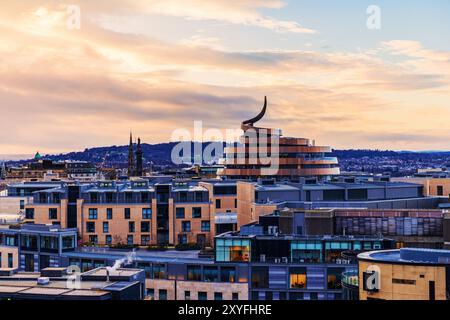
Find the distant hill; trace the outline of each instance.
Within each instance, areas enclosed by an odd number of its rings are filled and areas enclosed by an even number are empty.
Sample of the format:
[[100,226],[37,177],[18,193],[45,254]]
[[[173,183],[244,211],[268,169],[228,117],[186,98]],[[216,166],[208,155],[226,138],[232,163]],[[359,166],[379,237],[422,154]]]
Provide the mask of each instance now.
[[[71,160],[82,161],[88,161],[97,164],[103,163],[106,165],[121,167],[126,166],[128,159],[128,145],[123,146],[115,146],[90,148],[80,152],[72,152],[63,154],[51,155],[45,155],[43,158],[55,161]],[[332,155],[342,159],[346,159],[370,157],[380,157],[410,159],[426,159],[440,157],[450,157],[450,152],[416,152],[402,151],[380,150],[358,149],[351,149],[347,150],[333,150]],[[169,142],[171,143],[149,144],[142,144],[144,162],[159,165],[172,165],[171,154],[173,148],[178,142]],[[18,164],[26,162],[26,160],[20,161],[10,161],[9,164]],[[202,150],[203,148],[210,143],[203,143]],[[190,144],[193,152],[193,143]]]

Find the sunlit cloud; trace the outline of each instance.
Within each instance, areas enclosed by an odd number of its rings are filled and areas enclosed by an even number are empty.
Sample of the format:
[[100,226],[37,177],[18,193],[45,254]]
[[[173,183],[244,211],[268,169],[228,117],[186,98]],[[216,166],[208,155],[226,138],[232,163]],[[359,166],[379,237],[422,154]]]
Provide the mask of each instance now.
[[244,33],[249,26],[262,29],[264,33],[287,33],[317,36],[289,19],[276,19],[266,16],[267,12],[283,10],[286,4],[281,1],[203,1],[199,0],[177,1],[122,1],[116,0],[78,1],[82,9],[82,23],[80,31],[66,28],[67,11],[60,1],[31,0],[5,5],[0,15],[0,102],[0,125],[5,133],[0,139],[0,153],[33,153],[36,149],[51,153],[83,149],[90,146],[124,144],[131,128],[147,142],[167,142],[173,130],[179,127],[191,127],[194,120],[202,120],[205,127],[238,128],[240,121],[258,112],[264,95],[269,96],[269,112],[263,124],[283,129],[285,135],[316,138],[318,142],[340,148],[358,147],[379,148],[386,146],[403,149],[445,149],[450,130],[444,120],[450,117],[448,89],[450,85],[450,52],[426,48],[420,41],[391,40],[382,42],[366,50],[313,50],[311,45],[299,49],[271,47],[237,50],[223,43],[224,35],[191,35],[175,41],[166,41],[146,35],[122,31],[119,24],[112,30],[101,23],[99,17],[121,15],[171,16],[190,21],[219,22],[236,26]]

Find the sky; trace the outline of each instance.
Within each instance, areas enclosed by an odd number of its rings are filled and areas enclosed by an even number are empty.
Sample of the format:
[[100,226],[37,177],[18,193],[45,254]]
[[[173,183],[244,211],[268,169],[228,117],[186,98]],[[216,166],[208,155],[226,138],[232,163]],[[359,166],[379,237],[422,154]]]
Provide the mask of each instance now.
[[[75,151],[91,147],[128,144],[130,129],[146,143],[169,142],[174,130],[185,128],[191,132],[195,121],[202,121],[203,128],[237,129],[242,121],[259,113],[265,95],[268,99],[268,113],[258,125],[282,129],[285,136],[312,138],[319,145],[329,145],[335,148],[362,148],[404,150],[449,150],[450,125],[450,2],[446,0],[415,1],[371,0],[310,1],[302,0],[66,0],[21,0],[1,3],[0,15],[0,154],[42,154]],[[379,7],[379,20],[373,20],[373,11],[367,12],[368,6]],[[379,28],[368,28],[367,20],[379,22]]]

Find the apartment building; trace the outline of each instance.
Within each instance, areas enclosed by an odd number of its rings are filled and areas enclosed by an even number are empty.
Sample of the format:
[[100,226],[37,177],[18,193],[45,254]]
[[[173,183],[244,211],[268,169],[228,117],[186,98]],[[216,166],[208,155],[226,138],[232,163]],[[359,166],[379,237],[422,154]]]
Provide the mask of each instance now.
[[[195,243],[202,247],[211,246],[217,228],[221,231],[235,230],[237,221],[235,185],[217,182],[160,182],[152,183],[147,179],[137,179],[126,181],[99,181],[93,184],[63,183],[52,188],[34,191],[32,201],[25,206],[25,223],[57,224],[65,228],[78,228],[81,242],[99,245],[139,245],[139,246]],[[18,186],[13,185],[9,187],[13,194]]]

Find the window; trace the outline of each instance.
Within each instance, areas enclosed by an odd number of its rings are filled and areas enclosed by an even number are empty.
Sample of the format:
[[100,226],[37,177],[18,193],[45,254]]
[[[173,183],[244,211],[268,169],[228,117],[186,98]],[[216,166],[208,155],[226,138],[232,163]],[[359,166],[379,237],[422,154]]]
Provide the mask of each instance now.
[[150,235],[142,235],[141,238],[141,245],[144,246],[148,246],[150,243]]
[[142,211],[142,219],[151,219],[152,217],[152,209],[150,208],[143,208]]
[[103,233],[109,233],[109,222],[103,222]]
[[131,213],[131,209],[129,208],[125,208],[124,211],[124,219],[130,219]]
[[221,267],[220,274],[220,281],[223,282],[234,283],[236,280],[236,272],[234,267]]
[[167,290],[163,289],[160,289],[159,292],[159,300],[167,300]]
[[8,268],[13,268],[13,255],[12,253],[8,253]]
[[165,272],[166,270],[164,265],[159,265],[155,264],[153,265],[152,274],[152,279],[165,279],[166,272]]
[[192,210],[192,218],[201,218],[201,207],[193,207]]
[[290,288],[292,288],[301,289],[306,288],[306,268],[300,267],[292,267],[294,268],[290,268]]
[[182,231],[185,232],[190,232],[191,230],[191,222],[189,221],[182,221]]
[[94,233],[95,231],[95,222],[86,222],[86,229],[88,233]]
[[207,300],[207,292],[198,292],[198,300]]
[[133,235],[128,235],[127,238],[127,245],[132,246],[134,243]]
[[105,238],[105,244],[110,245],[112,244],[112,236],[110,235],[106,235]]
[[50,208],[49,211],[49,219],[52,220],[56,220],[57,218],[57,209],[55,208]]
[[209,232],[210,230],[210,221],[202,221],[201,224],[201,231],[204,232]]
[[328,268],[327,283],[328,290],[329,289],[339,290],[342,289],[341,279],[342,281],[342,274],[345,270],[345,268]]
[[250,240],[246,239],[216,239],[216,261],[221,262],[246,262],[250,261]]
[[215,204],[216,209],[220,209],[221,207],[221,199],[216,199]]
[[183,207],[179,207],[181,208],[176,208],[176,218],[179,219],[184,219],[185,217],[185,208]]
[[268,288],[269,284],[269,271],[268,267],[253,267],[252,270],[252,287],[257,288]]
[[129,224],[129,231],[130,233],[134,233],[135,231],[135,223],[134,221],[130,221]]
[[154,300],[154,289],[151,289],[147,288],[146,293],[147,296],[150,300]]
[[190,300],[190,291],[186,291],[184,292],[185,300]]
[[185,234],[179,234],[178,237],[178,243],[181,244],[187,244],[187,235]]
[[239,300],[239,294],[237,292],[233,292],[232,295],[232,300]]
[[5,245],[8,246],[17,246],[17,237],[12,235],[5,235]]
[[217,267],[204,267],[203,273],[204,275],[204,281],[207,282],[219,282],[219,276]]
[[291,241],[291,259],[293,262],[310,263],[320,263],[322,260],[322,243],[319,241]]
[[444,195],[443,186],[437,186],[437,194],[438,196],[442,196]]
[[106,211],[106,219],[108,220],[112,220],[113,218],[113,209],[111,208],[107,208]]
[[237,199],[238,198],[234,199],[234,207],[237,208]]
[[404,279],[399,279],[393,278],[392,281],[393,284],[399,284],[414,285],[416,284],[416,280]]
[[25,201],[24,200],[20,200],[20,210],[24,210],[25,208]]
[[34,219],[34,208],[27,208],[25,211],[25,218],[28,219]]
[[98,236],[96,235],[90,235],[89,238],[89,242],[93,244],[98,244]]
[[190,281],[201,281],[202,279],[202,271],[200,266],[188,266],[187,269],[187,279]]
[[203,194],[200,192],[195,192],[195,202],[202,202],[203,200]]
[[90,208],[89,211],[89,219],[92,220],[96,220],[98,217],[98,209],[94,208]]
[[221,292],[215,292],[214,295],[214,300],[223,300],[223,296]]
[[141,232],[145,232],[146,233],[150,232],[150,222],[143,222],[145,221],[141,222]]

